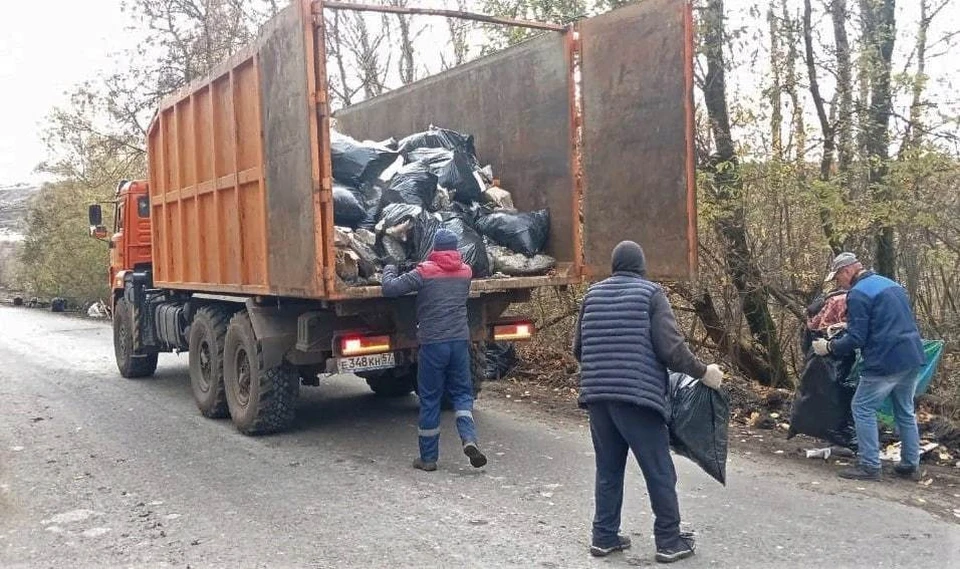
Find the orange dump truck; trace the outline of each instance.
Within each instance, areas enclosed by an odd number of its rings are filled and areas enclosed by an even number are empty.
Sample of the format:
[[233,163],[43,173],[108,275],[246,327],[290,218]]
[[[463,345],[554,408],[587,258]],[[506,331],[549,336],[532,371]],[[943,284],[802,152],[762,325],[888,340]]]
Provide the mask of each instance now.
[[[385,299],[379,286],[349,286],[336,276],[330,144],[330,99],[326,86],[323,11],[344,6],[299,0],[268,22],[257,40],[203,78],[171,95],[161,104],[148,132],[149,179],[119,184],[110,248],[116,360],[123,377],[152,376],[160,352],[188,351],[191,385],[198,407],[206,417],[231,417],[240,431],[251,434],[281,431],[291,425],[300,385],[316,385],[325,373],[352,373],[365,379],[374,392],[384,395],[408,395],[416,386],[415,298]],[[469,301],[470,323],[478,357],[484,342],[495,339],[528,340],[534,331],[531,321],[503,316],[511,304],[526,301],[537,287],[575,285],[608,272],[610,250],[621,239],[634,239],[646,245],[651,277],[689,278],[696,267],[692,94],[692,30],[690,6],[684,0],[650,0],[561,29],[335,113],[338,130],[356,138],[374,140],[421,131],[433,124],[475,135],[477,154],[494,168],[519,210],[550,209],[551,224],[546,252],[557,260],[557,269],[547,276],[475,279]],[[90,206],[92,233],[107,240],[100,206]]]

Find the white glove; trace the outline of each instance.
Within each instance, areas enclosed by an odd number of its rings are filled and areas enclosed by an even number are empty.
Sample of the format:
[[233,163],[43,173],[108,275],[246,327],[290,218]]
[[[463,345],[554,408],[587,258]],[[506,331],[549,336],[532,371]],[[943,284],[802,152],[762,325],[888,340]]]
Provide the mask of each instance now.
[[718,390],[722,382],[724,374],[721,368],[716,364],[711,364],[707,366],[706,371],[700,381],[705,385],[715,390]]
[[829,342],[828,340],[821,338],[817,338],[812,343],[812,347],[815,354],[819,356],[826,356],[830,353]]

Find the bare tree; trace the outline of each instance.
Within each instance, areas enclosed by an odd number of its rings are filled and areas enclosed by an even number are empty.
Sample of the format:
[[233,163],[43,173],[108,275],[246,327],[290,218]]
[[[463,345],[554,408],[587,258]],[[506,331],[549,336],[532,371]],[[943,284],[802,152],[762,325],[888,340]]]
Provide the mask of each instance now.
[[[895,0],[860,0],[861,16],[863,20],[863,40],[865,48],[870,55],[868,75],[870,87],[870,101],[863,123],[865,157],[869,165],[868,184],[875,203],[881,211],[893,202],[893,193],[886,181],[888,169],[890,138],[889,125],[893,107],[893,95],[891,87],[892,58],[896,36]],[[894,278],[896,271],[895,230],[887,215],[882,213],[877,221],[875,239],[875,267],[879,273]]]
[[[766,370],[749,370],[762,384],[780,386],[787,382],[776,328],[770,312],[761,272],[748,243],[741,169],[732,136],[726,90],[726,64],[723,57],[726,44],[723,0],[707,0],[701,23],[703,32],[702,50],[705,54],[708,68],[703,87],[705,101],[716,150],[709,168],[713,182],[709,187],[719,212],[716,221],[716,229],[725,247],[725,262],[728,274],[739,294],[745,318],[753,336],[763,350]],[[743,366],[742,360],[737,364]]]

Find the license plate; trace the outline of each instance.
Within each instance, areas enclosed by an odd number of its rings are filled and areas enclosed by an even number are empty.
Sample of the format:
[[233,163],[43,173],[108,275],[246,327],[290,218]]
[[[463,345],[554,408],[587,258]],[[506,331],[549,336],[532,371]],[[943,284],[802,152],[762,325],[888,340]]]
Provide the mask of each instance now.
[[396,360],[395,353],[389,353],[340,358],[337,362],[338,372],[342,374],[366,371],[387,369],[396,367]]

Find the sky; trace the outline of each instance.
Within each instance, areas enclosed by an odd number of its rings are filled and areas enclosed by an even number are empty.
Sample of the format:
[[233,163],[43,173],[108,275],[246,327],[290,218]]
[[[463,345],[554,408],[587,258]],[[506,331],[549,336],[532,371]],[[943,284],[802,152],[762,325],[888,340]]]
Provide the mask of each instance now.
[[114,64],[114,55],[133,43],[133,39],[127,29],[129,17],[121,13],[119,0],[4,0],[0,9],[0,186],[24,182],[38,182],[42,179],[32,171],[46,155],[40,133],[44,119],[53,107],[66,101],[65,93],[84,80],[91,78]]
[[[121,12],[121,0],[3,0],[0,10],[0,186],[22,183],[39,183],[43,178],[33,170],[47,155],[41,137],[44,120],[53,108],[66,102],[66,93],[82,81],[119,68],[124,62],[118,54],[136,43],[136,34],[128,30],[131,23],[130,16]],[[960,104],[954,86],[939,82],[960,77],[960,59],[951,55],[930,62],[931,95],[943,104],[948,113],[960,112]],[[729,30],[745,27],[748,35],[759,34],[761,54],[766,47],[763,35],[766,26],[762,15],[750,14],[752,6],[765,5],[768,0],[725,0]],[[751,106],[761,96],[758,75],[765,74],[768,67],[762,54],[756,66],[745,65],[732,73],[732,96]],[[916,0],[899,0],[898,5],[898,50],[908,50],[918,11]],[[952,0],[940,16],[931,35],[935,38],[960,26],[960,0]],[[420,21],[440,28],[445,39],[445,22],[430,18]],[[442,0],[413,0],[411,4],[426,6],[442,5]],[[419,56],[425,60],[437,54],[427,49]],[[418,43],[418,47],[431,40],[429,34],[424,34]],[[825,87],[832,90],[829,77],[822,77]],[[801,5],[800,0],[790,0],[793,7]],[[480,11],[479,2],[473,10]]]

